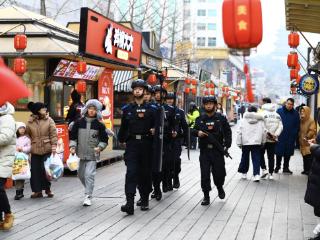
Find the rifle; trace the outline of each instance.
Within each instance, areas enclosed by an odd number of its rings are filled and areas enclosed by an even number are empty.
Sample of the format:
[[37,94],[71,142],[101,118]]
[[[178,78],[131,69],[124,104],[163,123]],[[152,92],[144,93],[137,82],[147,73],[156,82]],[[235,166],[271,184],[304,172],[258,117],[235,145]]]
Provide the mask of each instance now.
[[213,134],[208,132],[209,131],[203,130],[200,131],[205,132],[203,133],[207,134],[207,137],[209,141],[209,142],[215,146],[219,152],[220,152],[225,156],[228,158],[232,159],[232,158],[227,149],[223,147],[223,145],[215,138]]

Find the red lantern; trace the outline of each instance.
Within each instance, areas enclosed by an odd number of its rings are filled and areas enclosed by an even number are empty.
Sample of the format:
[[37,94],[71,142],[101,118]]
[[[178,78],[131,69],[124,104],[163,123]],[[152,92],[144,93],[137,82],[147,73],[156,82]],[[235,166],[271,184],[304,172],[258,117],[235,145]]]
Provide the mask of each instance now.
[[27,70],[27,63],[25,59],[19,57],[14,59],[13,70],[17,75],[23,75]]
[[300,37],[298,33],[296,32],[291,32],[288,36],[288,45],[292,48],[297,48],[299,45],[300,41]]
[[197,86],[197,80],[193,79],[192,78],[191,84],[195,86],[196,84]]
[[210,88],[210,84],[209,83],[205,83],[205,87],[208,88]]
[[296,83],[299,84],[301,79],[301,76],[299,74],[298,77],[296,79]]
[[189,85],[191,84],[191,79],[187,78],[186,77],[185,82],[188,86]]
[[244,68],[243,72],[246,74],[248,74],[249,70],[249,68],[247,64],[244,64]]
[[210,83],[210,88],[214,88],[215,87],[213,83]]
[[204,90],[204,95],[207,95],[205,96],[209,95],[209,91],[207,89],[205,92]]
[[293,79],[297,79],[298,77],[298,70],[296,69],[291,69],[290,72],[290,79],[292,80]]
[[27,46],[27,36],[24,34],[19,34],[14,37],[14,48],[18,51],[23,51]]
[[300,71],[301,67],[299,63],[298,63],[296,67],[294,68],[298,70],[298,73]]
[[150,74],[148,77],[148,82],[151,86],[152,85],[156,84],[157,80],[156,75],[154,74]]
[[85,93],[86,93],[86,82],[83,80],[81,80],[77,82],[76,91],[77,89],[78,93],[82,93],[80,94]]
[[188,94],[190,93],[190,88],[186,87],[188,88],[185,88],[185,93]]
[[194,88],[191,90],[193,95],[196,95],[197,91],[197,90],[198,89]]
[[162,87],[165,89],[168,87],[168,83],[164,82],[163,81]]
[[262,13],[260,0],[224,0],[223,5],[222,11],[223,19],[223,33],[225,42],[229,48],[243,49],[254,48],[258,46],[262,40],[263,29],[262,22]]
[[84,61],[79,61],[77,64],[77,71],[79,74],[83,74],[86,73],[87,69],[87,63]]
[[288,54],[287,61],[287,66],[290,68],[296,68],[296,67],[298,64],[298,54],[295,52],[290,52],[290,54]]
[[213,95],[215,95],[215,90],[211,89],[213,90],[210,90],[210,94]]

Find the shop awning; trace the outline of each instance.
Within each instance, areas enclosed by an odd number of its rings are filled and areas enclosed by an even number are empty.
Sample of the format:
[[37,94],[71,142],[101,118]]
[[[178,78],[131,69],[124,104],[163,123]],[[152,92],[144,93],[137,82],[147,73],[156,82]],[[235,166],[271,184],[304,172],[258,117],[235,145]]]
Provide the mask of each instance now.
[[298,30],[303,32],[320,33],[319,17],[320,15],[320,0],[285,0],[286,20],[286,27],[288,31],[293,29]]
[[133,71],[113,71],[113,75],[114,91],[119,92],[130,92],[131,90],[131,85],[133,78]]

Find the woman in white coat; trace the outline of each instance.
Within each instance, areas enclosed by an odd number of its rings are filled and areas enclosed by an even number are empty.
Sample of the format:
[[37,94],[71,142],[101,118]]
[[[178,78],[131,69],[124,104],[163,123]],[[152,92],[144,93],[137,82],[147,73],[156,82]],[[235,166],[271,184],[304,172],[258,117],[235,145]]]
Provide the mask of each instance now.
[[0,230],[8,230],[12,227],[14,218],[13,214],[11,213],[11,209],[8,198],[5,191],[5,184],[8,178],[12,176],[12,166],[14,159],[15,155],[16,139],[15,121],[13,117],[14,111],[14,107],[9,103],[7,103],[0,107]]
[[260,179],[260,168],[261,148],[266,141],[266,134],[263,117],[257,113],[257,108],[251,105],[248,110],[244,115],[243,119],[241,121],[238,129],[237,144],[242,150],[242,155],[241,162],[239,166],[238,172],[243,174],[243,178],[247,178],[247,173],[249,169],[249,164],[250,152],[252,157],[253,169],[254,181],[258,182]]

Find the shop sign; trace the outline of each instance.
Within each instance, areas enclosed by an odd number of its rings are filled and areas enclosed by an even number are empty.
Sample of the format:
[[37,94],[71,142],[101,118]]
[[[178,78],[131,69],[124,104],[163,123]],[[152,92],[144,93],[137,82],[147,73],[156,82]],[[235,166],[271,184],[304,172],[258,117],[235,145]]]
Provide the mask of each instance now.
[[157,59],[153,58],[154,57],[147,56],[146,60],[146,64],[151,66],[154,67],[158,68],[158,63]]
[[56,125],[57,135],[58,139],[56,152],[63,161],[65,163],[69,156],[69,134],[68,125],[66,124],[58,124]]
[[141,51],[141,45],[142,37],[141,33],[135,31],[120,24],[116,23],[100,14],[87,8],[82,8],[81,11],[80,30],[79,41],[79,51],[82,55],[97,59],[98,60],[112,63],[123,64],[121,65],[136,67],[140,65]]
[[308,95],[312,95],[318,92],[319,86],[318,75],[314,74],[308,75],[310,74],[306,74],[302,76],[299,84],[299,88],[300,88],[303,94]]
[[98,78],[103,68],[101,67],[90,65],[87,64],[87,71],[83,74],[79,74],[77,71],[77,62],[75,62],[67,60],[60,60],[60,61],[53,74],[53,76],[60,77],[77,79],[92,80],[98,80]]

